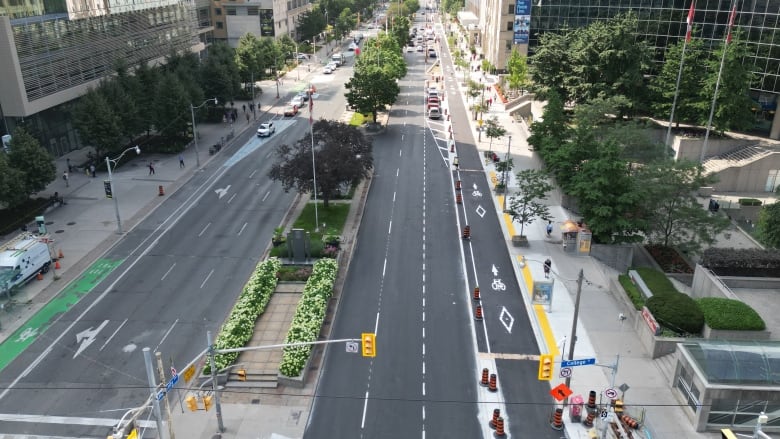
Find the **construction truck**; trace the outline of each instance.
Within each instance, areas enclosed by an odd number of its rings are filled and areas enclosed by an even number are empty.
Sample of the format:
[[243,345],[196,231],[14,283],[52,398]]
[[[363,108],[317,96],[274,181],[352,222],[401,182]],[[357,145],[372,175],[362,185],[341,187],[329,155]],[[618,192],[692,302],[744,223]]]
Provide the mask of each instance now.
[[51,267],[52,259],[48,243],[48,237],[36,235],[29,233],[24,233],[17,236],[10,241],[0,246],[0,293],[10,298],[12,292],[21,287],[36,275],[47,273]]

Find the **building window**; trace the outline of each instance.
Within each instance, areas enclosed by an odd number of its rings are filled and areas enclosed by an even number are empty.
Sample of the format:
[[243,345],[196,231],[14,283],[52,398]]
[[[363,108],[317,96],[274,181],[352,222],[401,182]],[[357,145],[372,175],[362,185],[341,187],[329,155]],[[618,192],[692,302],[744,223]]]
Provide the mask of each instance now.
[[508,15],[514,15],[515,13],[515,3],[513,3],[508,5]]
[[220,8],[215,8],[215,15],[220,16],[222,15],[222,9]]
[[223,22],[219,21],[214,24],[216,24],[216,28],[219,29],[223,29],[224,25],[223,26]]
[[700,392],[693,381],[693,376],[690,370],[684,367],[682,367],[678,378],[676,387],[686,399],[687,403],[692,410],[696,412],[700,403],[699,398],[700,396]]
[[287,1],[287,9],[288,11],[292,10],[292,3],[291,1]]
[[236,14],[236,8],[234,7],[228,7],[226,10],[227,15],[231,16],[235,16]]
[[506,31],[513,31],[513,23],[512,21],[508,21],[506,25]]
[[254,16],[260,15],[259,14],[259,7],[257,6],[251,6],[247,8],[247,15]]
[[512,50],[513,42],[511,39],[505,41],[505,47],[507,51],[511,51]]

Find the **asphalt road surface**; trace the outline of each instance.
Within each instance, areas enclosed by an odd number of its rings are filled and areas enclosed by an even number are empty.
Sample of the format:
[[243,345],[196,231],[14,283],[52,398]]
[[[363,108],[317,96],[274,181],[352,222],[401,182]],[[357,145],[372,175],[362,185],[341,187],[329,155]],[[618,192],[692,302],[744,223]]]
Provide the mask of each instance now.
[[[160,351],[166,366],[183,367],[206,348],[206,331],[216,333],[292,201],[295,194],[283,192],[281,185],[266,177],[271,164],[271,150],[277,144],[294,142],[308,131],[308,114],[306,109],[297,117],[278,121],[276,134],[266,139],[258,139],[250,129],[232,148],[224,150],[188,183],[170,197],[121,240],[104,258],[123,262],[92,291],[63,314],[24,352],[0,373],[0,415],[2,433],[72,437],[106,437],[111,427],[127,410],[142,405],[149,395],[142,350],[145,346]],[[321,112],[343,109],[343,102],[328,102],[329,87],[319,87],[320,97],[315,108]],[[4,414],[23,414],[21,422],[11,422]]]

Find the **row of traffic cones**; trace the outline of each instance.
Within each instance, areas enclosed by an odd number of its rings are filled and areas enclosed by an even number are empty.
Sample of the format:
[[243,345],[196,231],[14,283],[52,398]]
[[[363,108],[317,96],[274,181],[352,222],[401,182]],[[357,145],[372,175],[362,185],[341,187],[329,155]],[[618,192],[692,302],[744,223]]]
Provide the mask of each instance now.
[[[60,259],[64,258],[64,255],[61,249],[58,249],[58,254],[56,259],[54,259],[54,269],[57,270],[61,269],[61,265],[59,261]],[[39,271],[36,277],[36,279],[40,281],[44,279],[43,272]],[[59,279],[59,275],[55,272],[55,279]]]
[[480,381],[480,385],[488,387],[488,390],[492,392],[497,392],[497,378],[496,374],[490,374],[488,368],[483,368],[481,377]]

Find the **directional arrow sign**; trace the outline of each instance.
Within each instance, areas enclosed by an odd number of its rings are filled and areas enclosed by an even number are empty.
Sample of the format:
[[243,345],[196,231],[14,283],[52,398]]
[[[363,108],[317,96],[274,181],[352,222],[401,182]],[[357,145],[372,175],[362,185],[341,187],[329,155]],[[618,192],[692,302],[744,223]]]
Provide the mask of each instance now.
[[76,352],[73,357],[74,359],[95,341],[97,334],[106,326],[109,321],[105,320],[100,326],[95,329],[91,327],[77,334],[76,333],[77,343],[79,346]]
[[492,268],[492,272],[494,277],[498,276],[498,270],[497,268],[493,263]]
[[595,364],[596,360],[595,358],[588,358],[586,359],[572,360],[562,361],[561,363],[561,367],[571,367],[578,366],[591,365]]
[[558,401],[562,401],[573,393],[571,389],[563,383],[550,390],[551,396]]
[[224,188],[215,189],[215,193],[217,193],[220,199],[224,196],[225,196],[228,190],[230,189],[231,185],[228,185]]

